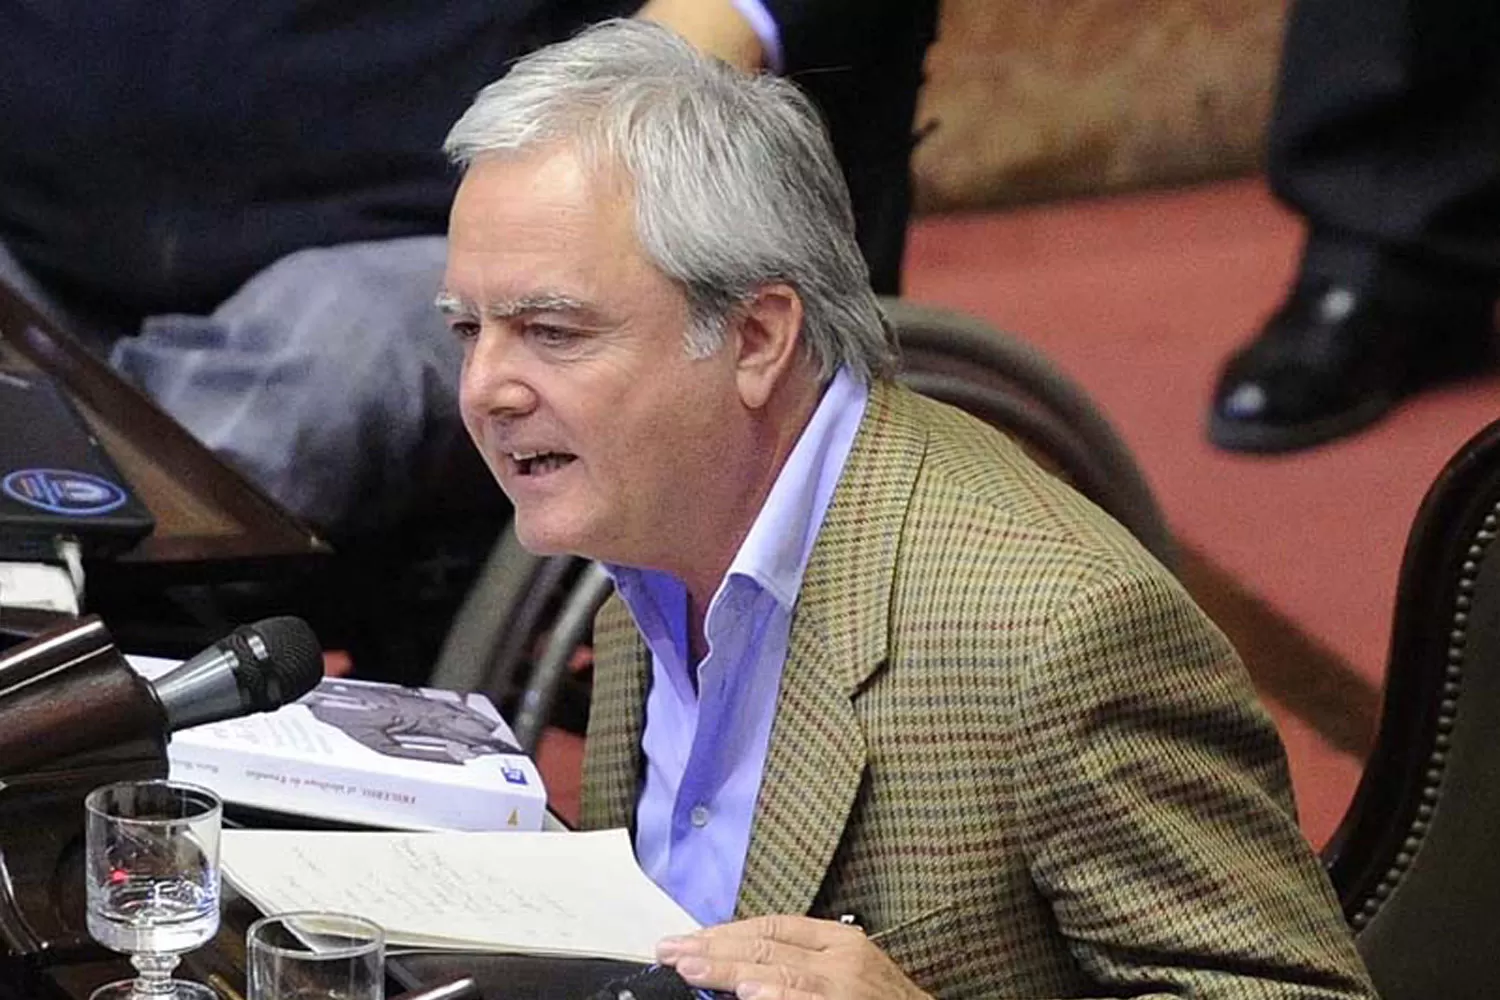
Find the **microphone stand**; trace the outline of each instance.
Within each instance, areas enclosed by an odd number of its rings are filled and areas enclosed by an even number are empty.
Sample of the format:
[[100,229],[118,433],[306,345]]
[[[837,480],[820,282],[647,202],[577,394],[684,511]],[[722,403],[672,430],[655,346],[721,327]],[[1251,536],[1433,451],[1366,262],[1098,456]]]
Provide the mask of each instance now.
[[150,686],[129,667],[97,617],[70,619],[21,644],[0,651],[0,974],[11,959],[22,957],[41,966],[107,954],[86,933],[84,891],[84,797],[95,787],[116,781],[167,777],[167,720]]

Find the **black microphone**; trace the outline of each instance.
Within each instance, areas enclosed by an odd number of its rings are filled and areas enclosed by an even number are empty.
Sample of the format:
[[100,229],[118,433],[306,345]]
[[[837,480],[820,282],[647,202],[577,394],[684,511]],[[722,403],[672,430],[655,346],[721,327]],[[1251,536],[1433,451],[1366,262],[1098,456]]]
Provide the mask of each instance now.
[[322,677],[321,649],[310,627],[298,618],[275,617],[238,629],[225,639],[153,681],[139,676],[116,650],[101,622],[92,615],[0,653],[0,780],[83,753],[105,750],[140,740],[161,740],[176,729],[277,708],[310,691]]
[[321,647],[311,627],[300,618],[279,615],[242,627],[167,673],[149,682],[166,716],[168,732],[277,708],[301,697],[318,684],[323,674]]
[[733,994],[699,989],[688,984],[676,970],[667,966],[653,965],[640,972],[610,981],[590,996],[586,1000],[717,1000],[721,998],[733,999]]

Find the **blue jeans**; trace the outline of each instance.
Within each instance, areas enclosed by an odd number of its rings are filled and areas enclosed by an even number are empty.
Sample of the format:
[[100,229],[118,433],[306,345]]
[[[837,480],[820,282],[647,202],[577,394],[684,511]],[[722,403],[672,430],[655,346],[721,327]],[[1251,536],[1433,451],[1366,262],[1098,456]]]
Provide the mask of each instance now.
[[439,457],[465,446],[456,404],[461,351],[432,305],[443,271],[447,243],[442,237],[413,237],[309,249],[290,254],[256,274],[209,315],[170,314],[146,318],[138,332],[101,330],[38,285],[0,245],[0,277],[82,340],[107,352],[112,367],[138,385],[209,448],[243,472],[289,510],[317,528],[337,534],[383,528],[410,512],[440,474]]

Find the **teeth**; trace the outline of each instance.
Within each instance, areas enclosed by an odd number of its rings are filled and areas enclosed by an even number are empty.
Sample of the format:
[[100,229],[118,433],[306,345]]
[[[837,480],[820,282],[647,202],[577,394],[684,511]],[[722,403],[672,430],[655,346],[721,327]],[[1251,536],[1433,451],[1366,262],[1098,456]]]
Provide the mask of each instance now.
[[537,475],[561,468],[573,460],[573,456],[551,451],[512,452],[507,453],[515,464],[520,475]]

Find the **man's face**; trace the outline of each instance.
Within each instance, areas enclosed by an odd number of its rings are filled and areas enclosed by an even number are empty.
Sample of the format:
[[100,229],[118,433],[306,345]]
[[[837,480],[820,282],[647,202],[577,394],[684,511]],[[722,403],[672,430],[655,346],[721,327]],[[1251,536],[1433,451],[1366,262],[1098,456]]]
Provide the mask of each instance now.
[[661,567],[673,547],[689,539],[703,484],[727,461],[739,412],[730,350],[694,361],[683,346],[689,311],[680,291],[648,262],[635,237],[631,203],[620,187],[591,175],[568,149],[552,149],[517,158],[483,160],[469,168],[452,207],[443,309],[465,347],[460,399],[464,424],[515,507],[515,525],[522,544],[536,553],[568,552],[627,565]]

